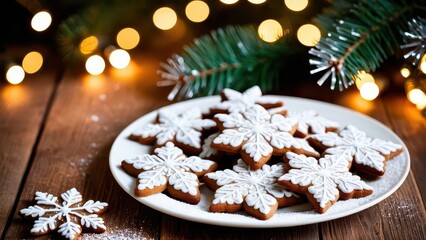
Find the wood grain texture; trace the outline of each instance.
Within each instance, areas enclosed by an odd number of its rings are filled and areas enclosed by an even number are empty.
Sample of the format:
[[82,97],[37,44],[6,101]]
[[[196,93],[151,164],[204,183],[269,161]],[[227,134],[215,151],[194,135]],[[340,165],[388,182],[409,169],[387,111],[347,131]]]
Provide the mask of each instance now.
[[27,76],[25,80],[20,84],[15,86],[8,84],[0,85],[0,154],[0,174],[1,178],[0,191],[0,198],[2,202],[0,206],[0,235],[3,231],[14,204],[23,178],[39,133],[48,107],[49,100],[53,93],[58,72],[52,71],[47,72],[45,71],[32,76]]

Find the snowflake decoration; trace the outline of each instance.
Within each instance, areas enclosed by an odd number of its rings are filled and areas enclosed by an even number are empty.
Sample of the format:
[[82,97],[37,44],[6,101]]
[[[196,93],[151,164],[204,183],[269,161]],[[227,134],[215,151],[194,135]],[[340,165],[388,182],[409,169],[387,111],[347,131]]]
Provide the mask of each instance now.
[[[300,197],[296,194],[283,188],[277,183],[277,179],[284,174],[284,164],[280,163],[270,166],[265,164],[261,169],[255,170],[251,169],[243,160],[239,159],[237,164],[232,169],[227,169],[206,174],[205,178],[205,182],[211,189],[215,190],[215,195],[209,210],[213,212],[220,212],[224,205],[237,206],[233,211],[237,211],[243,208],[252,216],[265,220],[273,215],[279,206],[287,206],[300,201]],[[250,211],[250,209],[256,212]]]
[[239,112],[241,113],[245,111],[249,108],[256,104],[261,105],[266,108],[272,108],[271,111],[284,111],[285,108],[281,107],[285,104],[281,101],[270,100],[262,98],[262,94],[261,90],[258,86],[254,86],[244,91],[246,92],[241,93],[237,91],[227,88],[223,90],[221,96],[223,101],[211,108],[212,112],[228,113]]
[[355,168],[359,171],[365,172],[373,175],[380,176],[384,174],[386,160],[398,154],[402,151],[402,146],[389,141],[385,141],[368,137],[365,133],[359,130],[355,127],[349,124],[346,128],[339,132],[339,134],[333,132],[311,135],[312,142],[315,146],[319,144],[321,148],[326,148],[325,152],[326,154],[339,155],[346,154],[351,156],[350,161],[354,160]]
[[215,114],[215,119],[220,122],[219,127],[224,129],[219,136],[214,139],[212,146],[213,148],[227,152],[236,153],[241,152],[242,159],[254,169],[258,169],[270,159],[272,154],[281,155],[286,151],[293,149],[302,149],[301,144],[292,136],[297,126],[297,120],[293,118],[287,118],[279,114],[270,115],[261,105],[255,105],[242,113],[220,114]]
[[50,194],[42,192],[35,192],[35,199],[38,204],[24,209],[19,212],[21,216],[36,219],[31,232],[34,235],[43,235],[57,229],[58,233],[69,239],[77,239],[82,231],[82,227],[100,233],[106,230],[103,219],[96,215],[105,211],[108,204],[103,202],[89,200],[81,206],[82,196],[75,188],[73,188],[61,194],[62,202],[58,201],[58,198]]
[[298,125],[297,134],[302,137],[306,137],[310,133],[316,134],[320,133],[324,133],[330,131],[338,131],[339,125],[337,122],[331,121],[323,117],[319,116],[317,112],[310,110],[299,112],[289,111],[287,115],[289,117],[296,118],[298,121]]
[[278,183],[294,191],[303,193],[307,195],[308,199],[314,207],[318,213],[323,213],[339,199],[347,199],[355,197],[363,197],[372,194],[372,188],[361,180],[359,176],[353,175],[349,172],[348,155],[327,155],[318,160],[314,158],[288,152],[285,159],[291,168],[288,173],[285,174],[278,179]]
[[426,20],[422,18],[416,18],[418,19],[413,19],[408,23],[409,31],[403,33],[404,39],[408,43],[401,46],[402,49],[413,48],[413,49],[404,55],[405,59],[413,58],[412,65],[417,65],[420,60],[424,55],[426,51]]
[[215,170],[217,166],[215,162],[209,160],[205,160],[195,156],[187,157],[183,154],[182,150],[176,147],[169,141],[164,147],[154,149],[155,155],[146,154],[130,159],[124,160],[122,163],[123,168],[130,173],[136,171],[140,172],[137,177],[137,182],[135,192],[136,196],[146,196],[161,192],[167,188],[170,195],[176,198],[187,202],[197,204],[200,200],[199,182],[198,177],[202,176],[206,173]]
[[158,123],[150,124],[139,129],[132,133],[133,139],[137,139],[142,143],[148,143],[155,141],[158,146],[162,146],[167,142],[174,142],[175,144],[185,146],[189,148],[191,153],[199,153],[201,146],[201,142],[202,130],[207,129],[214,128],[216,125],[214,121],[209,119],[202,119],[202,112],[197,108],[191,108],[191,109],[180,114],[174,112],[169,110],[159,110]]
[[220,133],[214,133],[205,138],[204,142],[202,146],[202,150],[200,154],[199,155],[200,158],[207,159],[216,159],[222,157],[223,154],[217,150],[211,147],[211,145],[213,141],[219,134]]

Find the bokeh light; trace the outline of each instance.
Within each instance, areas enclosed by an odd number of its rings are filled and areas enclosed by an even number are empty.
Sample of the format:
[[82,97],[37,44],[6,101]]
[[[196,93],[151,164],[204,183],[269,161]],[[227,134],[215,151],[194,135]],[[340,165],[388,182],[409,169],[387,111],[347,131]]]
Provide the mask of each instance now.
[[421,71],[425,74],[426,74],[426,53],[422,58],[420,63],[420,67],[419,67]]
[[202,22],[208,18],[210,10],[208,5],[205,2],[196,0],[196,1],[189,2],[185,9],[185,13],[188,19],[192,21],[193,22]]
[[362,88],[362,85],[368,82],[370,82],[374,83],[375,81],[374,77],[370,74],[365,72],[366,71],[360,71],[357,75],[355,82],[356,86],[359,90]]
[[89,54],[94,52],[97,48],[99,44],[99,40],[94,36],[89,36],[81,41],[80,45],[80,49],[81,53],[85,54]]
[[283,31],[282,27],[278,21],[271,19],[269,19],[264,21],[259,25],[258,30],[259,37],[263,40],[267,42],[274,42],[278,40],[283,35]]
[[16,65],[12,65],[7,71],[6,74],[6,78],[8,82],[15,85],[20,83],[24,80],[25,76],[25,74],[24,69],[20,66]]
[[177,21],[177,16],[174,10],[170,8],[166,7],[162,7],[155,11],[153,18],[154,25],[158,28],[162,30],[168,30],[174,27]]
[[379,94],[379,87],[373,82],[366,82],[361,86],[360,93],[361,97],[366,100],[370,101],[375,99]]
[[138,45],[140,40],[140,36],[138,32],[135,29],[131,28],[124,28],[118,33],[116,39],[118,46],[124,49],[129,50],[134,48]]
[[409,90],[407,94],[407,96],[410,102],[414,104],[418,104],[422,102],[425,97],[426,99],[426,97],[425,93],[421,90],[417,88],[412,88],[414,89]]
[[237,0],[220,0],[222,3],[227,4],[233,4],[239,1]]
[[22,65],[24,71],[30,74],[32,74],[38,71],[42,67],[43,63],[43,56],[38,52],[34,51],[29,53],[23,58]]
[[417,109],[422,110],[426,108],[426,96],[424,96],[416,105]]
[[121,69],[126,68],[129,64],[131,59],[129,53],[126,51],[121,49],[117,49],[113,51],[112,51],[110,55],[109,56],[109,61],[112,66],[118,69]]
[[255,4],[261,4],[267,1],[265,0],[248,0],[250,3]]
[[288,8],[293,11],[300,11],[304,9],[305,9],[308,4],[308,0],[284,0],[284,2],[287,7]]
[[401,69],[400,72],[403,77],[406,78],[410,76],[411,72],[409,69],[404,67],[404,68]]
[[300,27],[297,32],[297,37],[301,44],[302,44],[309,47],[314,46],[317,44],[321,37],[321,33],[319,29],[319,28],[314,25],[310,24],[305,24]]
[[85,65],[87,72],[92,75],[98,75],[102,73],[104,71],[105,67],[105,62],[103,58],[101,56],[97,55],[93,55],[86,60],[86,64]]
[[41,11],[34,15],[31,21],[31,25],[34,30],[40,32],[41,32],[47,29],[50,25],[52,21],[52,17],[51,17],[50,13],[49,13],[45,11]]

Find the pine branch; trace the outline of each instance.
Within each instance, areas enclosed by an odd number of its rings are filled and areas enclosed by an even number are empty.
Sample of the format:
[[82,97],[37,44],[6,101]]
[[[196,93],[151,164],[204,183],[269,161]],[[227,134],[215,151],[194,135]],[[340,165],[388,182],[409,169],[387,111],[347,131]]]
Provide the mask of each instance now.
[[[340,9],[341,0],[336,0],[337,5],[333,6],[332,14],[328,17],[322,16],[318,21],[321,25],[326,24],[330,26],[330,22],[333,18],[338,17],[332,25],[332,30],[313,48],[309,51],[314,57],[309,63],[317,68],[311,71],[312,74],[319,72],[326,71],[322,77],[318,80],[318,84],[322,85],[327,79],[331,78],[331,89],[334,89],[337,84],[340,91],[353,84],[357,74],[362,70],[368,72],[373,71],[379,67],[382,62],[394,53],[394,50],[399,48],[399,43],[401,38],[400,33],[406,27],[408,18],[412,15],[414,11],[420,9],[420,5],[413,3],[408,4],[404,1],[390,0],[367,0],[355,1],[350,8]],[[339,9],[344,11],[338,12]],[[326,29],[330,27],[322,27]]]
[[168,97],[172,101],[176,96],[180,99],[216,94],[227,87],[242,91],[251,86],[258,85],[265,91],[271,90],[277,82],[276,80],[282,63],[282,58],[288,51],[287,47],[282,39],[273,44],[266,43],[259,38],[256,29],[252,26],[230,26],[210,32],[211,33],[194,40],[193,44],[184,47],[184,51],[182,55],[175,54],[164,63],[159,64],[163,69],[158,71],[163,80],[158,83],[159,86],[166,86],[175,85]]

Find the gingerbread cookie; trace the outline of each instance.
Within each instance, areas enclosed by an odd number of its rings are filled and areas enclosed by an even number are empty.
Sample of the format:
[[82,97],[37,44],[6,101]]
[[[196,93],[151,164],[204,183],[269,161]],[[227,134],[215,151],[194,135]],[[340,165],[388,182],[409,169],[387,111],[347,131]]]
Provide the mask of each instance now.
[[106,211],[108,204],[103,202],[90,200],[82,204],[82,195],[74,188],[73,188],[61,194],[61,200],[50,194],[42,192],[36,192],[35,195],[36,205],[20,210],[19,214],[23,217],[32,219],[36,219],[32,229],[31,230],[31,234],[37,236],[44,235],[54,230],[56,230],[64,237],[71,240],[77,239],[83,230],[92,232],[101,233],[106,230],[103,219],[97,215]]
[[262,220],[270,219],[279,207],[292,205],[303,200],[298,195],[281,187],[276,181],[284,172],[284,165],[280,163],[271,166],[265,165],[260,169],[254,170],[239,158],[237,165],[233,166],[233,170],[227,169],[223,171],[218,171],[206,174],[204,180],[206,185],[215,192],[214,199],[208,210],[214,212],[235,212],[244,209],[250,215]]
[[200,154],[199,155],[200,158],[205,159],[215,160],[219,160],[224,157],[224,153],[219,151],[218,150],[211,147],[213,140],[220,134],[217,132],[210,135],[207,138],[206,137],[202,146],[202,150]]
[[350,164],[350,156],[346,154],[338,155],[327,155],[318,160],[314,158],[289,152],[285,156],[286,166],[289,166],[290,170],[278,179],[278,183],[287,188],[293,191],[305,194],[317,213],[325,213],[336,201],[340,199],[361,198],[369,195],[373,192],[372,188],[363,181],[359,176],[353,175],[349,172]]
[[148,196],[153,194],[162,192],[167,189],[167,191],[172,197],[193,204],[197,204],[200,200],[199,182],[198,178],[209,172],[213,171],[217,168],[217,164],[212,161],[202,159],[196,156],[187,157],[182,151],[171,142],[167,142],[165,146],[154,149],[155,155],[144,154],[140,156],[122,161],[122,168],[128,173],[137,177],[137,182],[135,192],[135,196]]
[[331,121],[323,117],[319,116],[317,112],[310,110],[300,112],[292,111],[288,111],[287,114],[288,117],[296,118],[299,123],[295,136],[301,137],[305,137],[309,134],[316,134],[328,132],[330,131],[335,132],[339,130],[339,125],[337,122]]
[[216,137],[211,145],[215,149],[232,153],[240,153],[243,160],[253,169],[259,169],[274,155],[282,156],[287,151],[293,151],[310,155],[310,152],[305,150],[300,142],[295,139],[292,134],[297,130],[297,120],[293,118],[287,118],[278,114],[270,115],[261,105],[254,105],[243,113],[220,114],[216,114],[214,119],[217,123],[220,130],[222,130],[218,137]]
[[[254,104],[258,104],[262,106],[266,109],[271,109],[274,113],[278,113],[285,114],[287,110],[283,107],[284,103],[281,101],[267,99],[262,96],[261,90],[257,85],[248,89],[243,93],[227,88],[222,91],[221,95],[222,101],[211,108],[211,114],[222,113],[245,112],[249,108],[253,106]],[[277,108],[273,110],[273,108]]]
[[160,110],[157,119],[157,123],[149,124],[137,130],[131,134],[130,138],[138,141],[143,144],[149,144],[154,143],[158,146],[163,146],[167,142],[173,142],[187,153],[191,155],[198,155],[201,151],[201,139],[203,130],[211,129],[215,127],[215,122],[209,119],[202,119],[202,112],[197,108],[192,108],[180,114],[178,114],[169,110]]
[[360,131],[356,127],[349,125],[339,132],[338,134],[333,132],[312,135],[308,140],[313,146],[325,151],[326,154],[338,155],[347,154],[351,156],[350,161],[353,161],[353,167],[358,171],[366,173],[373,176],[381,176],[384,174],[386,161],[394,157],[402,152],[402,146],[389,141],[385,141],[368,137],[365,132]]

